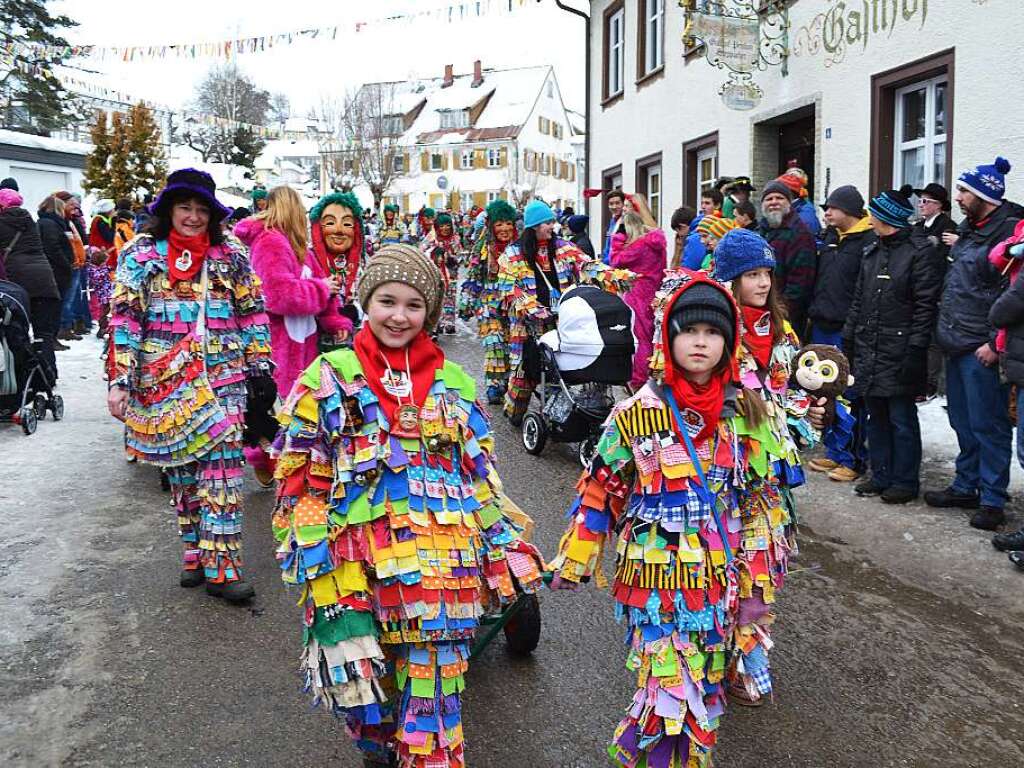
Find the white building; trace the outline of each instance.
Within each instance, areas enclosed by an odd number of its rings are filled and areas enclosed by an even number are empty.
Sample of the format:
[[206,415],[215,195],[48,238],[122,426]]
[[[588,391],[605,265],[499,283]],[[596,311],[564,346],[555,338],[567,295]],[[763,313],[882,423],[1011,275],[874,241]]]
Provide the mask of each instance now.
[[[811,177],[811,198],[819,204],[836,185],[855,184],[865,196],[909,182],[917,187],[934,180],[950,188],[961,169],[1004,156],[1017,166],[1007,177],[1010,197],[1024,198],[1024,132],[1018,127],[1024,114],[1016,73],[1019,30],[1024,26],[1024,1],[1005,0],[763,0],[762,31],[771,21],[772,6],[788,12],[789,29],[778,52],[789,50],[785,63],[754,72],[753,80],[764,93],[746,112],[728,108],[718,94],[729,73],[707,63],[704,45],[687,45],[683,38],[687,12],[677,3],[664,0],[593,0],[589,24],[588,121],[588,187],[617,188],[648,194],[665,228],[675,207],[699,204],[699,189],[719,175],[749,174],[758,188],[796,161]],[[592,237],[599,237],[608,213],[592,210]],[[690,0],[682,5],[705,7],[705,0]],[[722,5],[735,7],[737,0],[724,0]]]
[[64,190],[80,194],[86,158],[93,148],[90,144],[5,130],[0,130],[0,178],[12,177],[17,180],[20,193],[24,199],[24,207],[34,212],[44,198],[56,191]]
[[512,69],[484,69],[477,60],[472,74],[456,75],[450,64],[442,77],[391,83],[371,83],[362,87],[384,89],[389,118],[394,121],[396,140],[403,149],[395,159],[398,175],[387,191],[386,202],[396,202],[403,212],[414,212],[424,205],[464,212],[498,198],[516,200],[537,196],[555,206],[576,205],[578,175],[573,153],[571,120],[563,102],[553,68],[545,65]]

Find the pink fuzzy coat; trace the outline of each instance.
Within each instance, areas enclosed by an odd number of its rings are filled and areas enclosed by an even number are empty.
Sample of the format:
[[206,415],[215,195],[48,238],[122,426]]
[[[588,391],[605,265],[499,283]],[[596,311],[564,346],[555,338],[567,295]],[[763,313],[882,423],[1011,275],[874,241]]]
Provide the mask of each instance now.
[[261,279],[266,311],[270,320],[272,358],[276,366],[274,377],[281,399],[286,398],[295,381],[318,354],[318,336],[322,333],[330,335],[352,330],[351,320],[339,314],[338,298],[330,295],[326,277],[312,252],[308,252],[303,263],[299,263],[287,237],[280,231],[266,228],[261,220],[245,219],[235,227],[234,233],[249,247],[253,269]]
[[662,280],[667,264],[667,245],[664,233],[658,228],[627,245],[625,233],[618,233],[612,238],[611,263],[613,267],[632,270],[638,277],[624,299],[633,311],[633,330],[637,346],[633,361],[633,372],[630,384],[636,389],[643,385],[649,377],[649,363],[653,350],[654,315],[653,300]]

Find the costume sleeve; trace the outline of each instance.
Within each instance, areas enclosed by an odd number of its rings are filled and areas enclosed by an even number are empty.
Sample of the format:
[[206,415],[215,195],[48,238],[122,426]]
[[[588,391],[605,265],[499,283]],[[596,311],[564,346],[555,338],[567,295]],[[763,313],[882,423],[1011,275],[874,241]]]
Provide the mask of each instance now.
[[464,401],[469,406],[464,428],[463,464],[473,479],[476,519],[487,549],[484,567],[488,587],[503,601],[514,600],[517,594],[513,578],[523,592],[533,592],[540,586],[544,562],[537,548],[526,540],[526,531],[532,527],[532,521],[508,499],[493,463],[494,440],[487,417],[479,403]]
[[130,388],[134,383],[140,348],[144,330],[144,318],[148,301],[146,283],[146,264],[156,255],[152,240],[136,240],[123,249],[116,273],[110,305],[111,309],[109,323],[111,343],[108,364],[109,386],[119,386]]
[[252,269],[248,256],[241,250],[235,250],[233,256],[234,276],[232,282],[232,297],[235,313],[242,337],[247,374],[251,376],[269,371],[271,362],[270,337],[268,319],[264,309],[264,303],[260,279]]
[[[283,316],[298,316],[317,315],[324,310],[330,299],[328,284],[323,278],[305,278],[301,277],[301,268],[287,239],[276,232],[269,232],[256,239],[250,253],[251,265],[261,283],[261,289],[266,311]],[[308,254],[305,258],[314,258]]]
[[612,532],[626,505],[635,474],[635,464],[631,448],[612,417],[606,423],[593,460],[590,465],[582,474],[576,486],[577,496],[568,511],[569,525],[561,540],[558,554],[549,565],[549,569],[560,575],[562,579],[576,583],[589,579],[597,569],[606,538]]
[[550,315],[550,311],[539,302],[534,293],[526,289],[523,278],[526,267],[525,263],[520,260],[513,261],[506,251],[499,260],[499,274],[498,278],[499,292],[502,297],[503,307],[510,315],[522,320],[531,319],[542,320]]
[[634,272],[624,269],[613,268],[599,261],[588,258],[578,249],[574,248],[578,273],[581,283],[595,284],[604,290],[616,294],[625,294],[631,287],[637,276]]

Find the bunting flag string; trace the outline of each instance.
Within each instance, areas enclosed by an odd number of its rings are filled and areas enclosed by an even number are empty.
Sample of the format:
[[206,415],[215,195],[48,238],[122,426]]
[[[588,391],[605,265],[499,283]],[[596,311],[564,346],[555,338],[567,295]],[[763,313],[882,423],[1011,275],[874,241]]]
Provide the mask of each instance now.
[[127,46],[79,45],[56,46],[11,40],[0,43],[0,54],[37,59],[60,59],[86,56],[130,62],[156,59],[213,57],[229,59],[238,55],[262,53],[284,45],[292,45],[302,41],[326,39],[336,40],[339,35],[364,33],[370,27],[400,22],[433,21],[445,23],[453,23],[486,16],[511,14],[527,4],[530,0],[471,0],[418,11],[318,28],[311,28],[231,40],[181,43],[166,45],[131,45]]

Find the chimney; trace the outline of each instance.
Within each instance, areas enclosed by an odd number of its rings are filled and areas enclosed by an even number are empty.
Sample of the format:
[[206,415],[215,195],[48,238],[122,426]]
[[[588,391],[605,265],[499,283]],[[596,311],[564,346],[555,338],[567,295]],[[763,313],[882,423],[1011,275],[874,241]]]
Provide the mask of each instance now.
[[474,60],[474,69],[473,73],[474,77],[470,87],[476,88],[483,84],[482,67],[481,60]]
[[444,77],[442,87],[445,88],[452,86],[454,81],[453,64],[445,64]]

